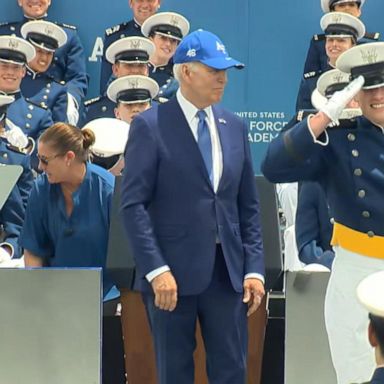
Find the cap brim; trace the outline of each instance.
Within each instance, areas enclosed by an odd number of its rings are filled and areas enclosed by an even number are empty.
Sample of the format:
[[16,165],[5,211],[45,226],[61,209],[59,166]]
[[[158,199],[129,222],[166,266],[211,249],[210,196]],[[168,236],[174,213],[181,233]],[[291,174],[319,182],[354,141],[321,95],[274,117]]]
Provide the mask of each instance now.
[[215,58],[203,60],[200,60],[200,62],[212,68],[220,70],[228,69],[233,67],[237,69],[242,69],[246,66],[244,64],[230,57],[226,57],[228,58]]

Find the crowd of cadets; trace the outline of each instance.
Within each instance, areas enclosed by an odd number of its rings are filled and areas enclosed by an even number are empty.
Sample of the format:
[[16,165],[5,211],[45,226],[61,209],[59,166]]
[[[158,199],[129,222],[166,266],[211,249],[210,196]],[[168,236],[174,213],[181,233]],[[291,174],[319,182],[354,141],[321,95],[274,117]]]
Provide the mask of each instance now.
[[[115,135],[109,135],[108,140],[96,139],[98,151],[94,158],[102,167],[113,168],[116,175],[122,170],[121,155],[128,135],[129,123],[137,114],[150,107],[152,103],[165,102],[177,92],[178,84],[173,75],[172,57],[180,41],[189,31],[189,21],[181,15],[171,12],[157,13],[161,0],[133,0],[129,2],[134,18],[130,21],[107,29],[105,33],[100,85],[101,95],[93,99],[86,100],[88,77],[86,70],[84,50],[75,26],[49,21],[50,0],[35,2],[20,0],[19,4],[24,15],[20,21],[1,23],[0,28],[0,163],[9,165],[22,163],[24,170],[14,189],[19,190],[24,199],[17,199],[14,191],[1,209],[0,224],[0,260],[6,265],[22,255],[17,239],[21,229],[32,176],[41,172],[37,151],[37,142],[42,133],[56,122],[64,122],[82,128],[95,121],[92,129],[101,137],[101,126],[108,130],[113,126],[117,126]],[[127,123],[116,125],[115,117]]]
[[[41,171],[36,142],[42,133],[56,122],[66,122],[78,127],[92,128],[96,134],[95,161],[118,175],[123,167],[121,156],[128,133],[129,124],[136,115],[150,107],[152,103],[165,102],[177,92],[178,84],[173,75],[172,57],[180,41],[189,31],[189,21],[181,15],[171,12],[158,12],[161,0],[129,0],[134,19],[106,29],[100,79],[100,96],[86,101],[88,79],[83,48],[75,27],[50,21],[48,14],[50,0],[43,0],[38,3],[25,0],[18,0],[24,16],[19,21],[3,23],[0,28],[0,164],[21,165],[23,170],[15,186],[1,208],[0,217],[0,264],[12,266],[12,260],[22,257],[22,250],[18,244],[29,193],[35,175]],[[320,0],[324,15],[319,22],[323,33],[314,35],[311,40],[304,67],[303,78],[300,85],[296,103],[297,114],[285,128],[285,132],[320,109],[335,92],[345,87],[349,80],[342,72],[335,68],[338,58],[346,51],[357,45],[379,40],[379,33],[367,33],[365,25],[359,20],[365,0]],[[330,243],[333,223],[333,214],[323,189],[317,181],[299,183],[299,192],[296,217],[296,236],[298,256],[304,264],[319,263],[331,268],[334,256]],[[348,128],[361,113],[359,106],[352,103],[345,110],[336,124]],[[112,129],[114,117],[128,124],[117,126],[115,135],[105,135],[104,129]],[[353,173],[357,177],[361,171],[358,166]],[[360,155],[357,150],[351,154],[356,158]],[[351,134],[348,139],[353,142],[356,138]],[[297,194],[296,187],[292,184],[292,191]],[[361,189],[361,200],[365,197]],[[369,211],[364,212],[368,219]]]
[[[100,118],[117,118],[129,124],[134,116],[150,107],[151,103],[164,102],[175,94],[178,84],[173,75],[172,57],[180,40],[189,32],[189,21],[181,15],[171,12],[157,13],[161,0],[129,1],[134,16],[132,20],[106,29],[100,79],[100,96],[85,101],[88,79],[85,64],[84,50],[75,27],[50,21],[48,15],[50,0],[40,1],[37,5],[27,0],[19,0],[24,17],[20,21],[3,23],[0,27],[0,92],[4,95],[0,100],[2,110],[0,162],[11,165],[15,155],[29,154],[31,167],[39,173],[36,152],[36,141],[44,130],[56,122],[67,122],[80,128]],[[320,107],[320,103],[347,83],[340,73],[333,73],[338,56],[355,45],[379,39],[379,33],[368,33],[364,25],[359,19],[365,1],[320,0],[324,15],[319,22],[323,33],[314,35],[310,42],[296,103],[297,114],[285,128],[285,131]],[[332,230],[332,216],[324,194],[312,183],[307,186],[300,185],[297,209],[296,235],[297,249],[293,247],[294,256],[287,252],[286,257],[298,257],[304,264],[319,263],[331,268],[333,257],[329,246]],[[116,129],[116,135],[109,135],[108,140],[100,140],[108,146],[105,151],[102,144],[94,160],[104,167],[113,168],[120,158],[119,170],[121,170],[121,135]],[[5,241],[0,248],[4,256],[6,251],[11,257],[21,255]],[[361,114],[358,106],[350,106],[349,112],[343,120],[346,125],[351,117]],[[2,210],[2,238],[6,241],[10,234],[7,222],[3,220],[5,206]],[[113,120],[107,119],[93,125],[101,136],[100,126],[113,125]],[[296,194],[296,188],[292,185],[292,193]]]

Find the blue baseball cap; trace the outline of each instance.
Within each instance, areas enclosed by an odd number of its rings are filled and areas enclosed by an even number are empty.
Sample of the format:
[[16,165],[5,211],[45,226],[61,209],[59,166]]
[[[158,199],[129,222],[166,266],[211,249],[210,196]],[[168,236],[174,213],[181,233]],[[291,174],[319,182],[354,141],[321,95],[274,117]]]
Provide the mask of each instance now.
[[195,31],[184,37],[178,46],[173,57],[174,64],[179,64],[191,62],[200,62],[210,67],[221,70],[233,67],[240,69],[244,68],[244,64],[230,57],[222,41],[215,35],[211,32],[200,29]]

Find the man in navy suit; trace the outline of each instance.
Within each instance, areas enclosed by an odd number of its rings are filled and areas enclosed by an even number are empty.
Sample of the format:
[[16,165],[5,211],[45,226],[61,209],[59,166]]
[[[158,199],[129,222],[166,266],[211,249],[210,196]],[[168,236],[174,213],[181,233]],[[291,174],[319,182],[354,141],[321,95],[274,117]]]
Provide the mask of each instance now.
[[181,86],[175,97],[167,103],[155,106],[136,117],[131,124],[130,135],[125,152],[125,166],[122,185],[122,212],[127,235],[136,261],[136,287],[142,291],[153,335],[160,384],[190,384],[194,382],[193,352],[195,348],[195,320],[199,319],[207,355],[207,370],[210,384],[240,384],[246,381],[247,317],[256,310],[264,294],[264,264],[259,215],[259,206],[245,124],[233,114],[215,105],[221,100],[227,80],[226,69],[233,67],[242,68],[243,65],[229,56],[223,43],[210,32],[198,30],[185,37],[177,48],[174,58],[176,76]]

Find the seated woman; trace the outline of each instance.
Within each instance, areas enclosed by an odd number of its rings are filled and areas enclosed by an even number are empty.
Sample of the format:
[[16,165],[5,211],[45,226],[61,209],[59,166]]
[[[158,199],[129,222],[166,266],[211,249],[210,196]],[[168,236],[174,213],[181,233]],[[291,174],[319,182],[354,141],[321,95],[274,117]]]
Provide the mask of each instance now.
[[[114,179],[112,175],[99,167],[88,162],[89,150],[95,139],[94,134],[89,130],[81,130],[66,123],[56,123],[42,134],[39,140],[38,149],[39,169],[45,173],[36,180],[29,198],[26,216],[21,237],[21,243],[25,250],[25,258],[26,266],[33,267],[49,266],[60,267],[104,267],[106,258],[109,226],[109,215],[114,183]],[[112,282],[104,275],[104,297],[113,286]]]
[[[119,294],[105,270],[110,222],[110,213],[114,184],[114,176],[106,170],[88,162],[90,146],[94,143],[95,139],[93,132],[87,129],[82,130],[65,123],[56,123],[45,131],[39,138],[38,149],[39,169],[45,172],[37,178],[31,192],[19,244],[24,248],[25,266],[30,267],[103,267],[103,295],[104,299],[103,314],[103,336],[109,333],[109,320],[107,316],[113,317],[117,307]],[[107,337],[103,338],[103,360],[107,357],[112,341]],[[123,363],[123,352],[114,355],[114,364]],[[103,375],[110,368],[104,360]],[[120,345],[122,351],[122,341],[120,337]]]

